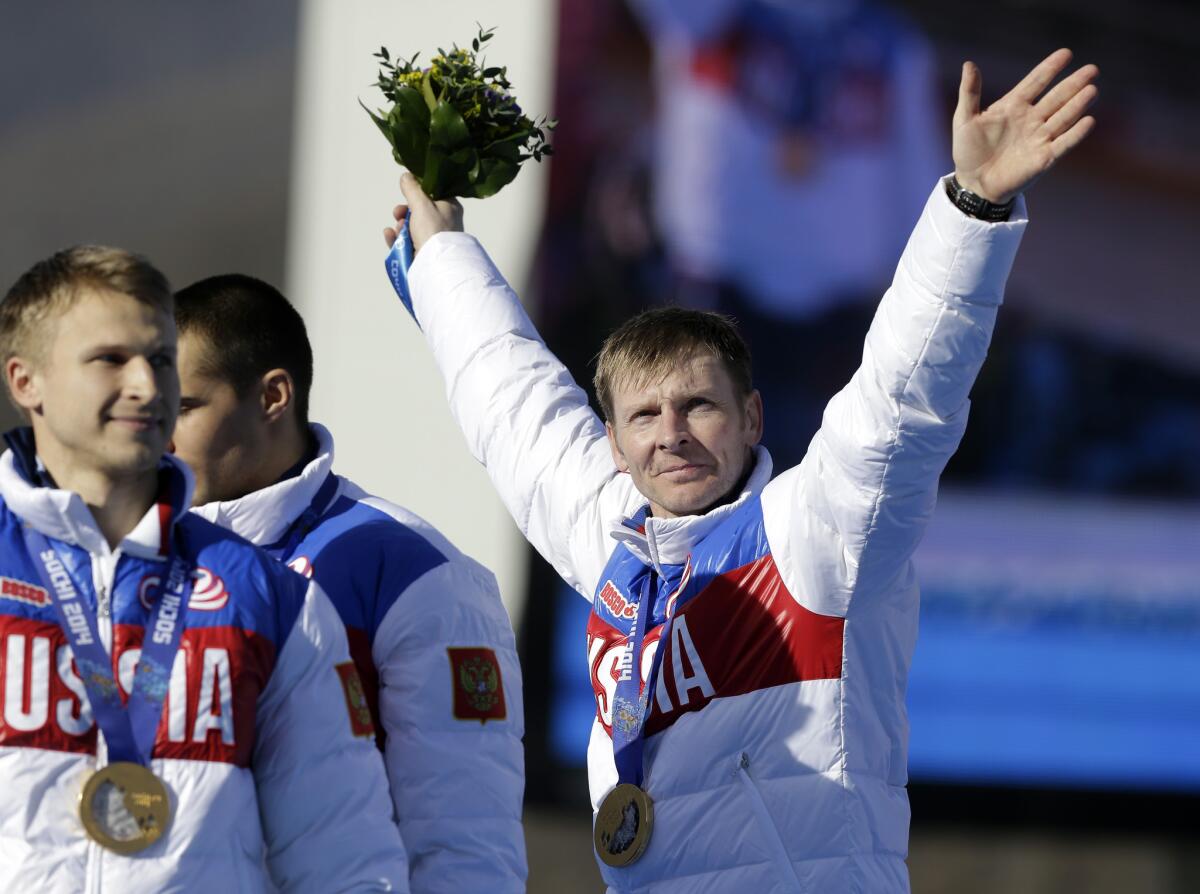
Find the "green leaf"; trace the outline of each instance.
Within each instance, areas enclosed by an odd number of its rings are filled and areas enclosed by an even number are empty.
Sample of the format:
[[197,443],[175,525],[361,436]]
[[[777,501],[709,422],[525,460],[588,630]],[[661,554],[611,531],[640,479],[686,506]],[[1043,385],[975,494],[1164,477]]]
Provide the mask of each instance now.
[[436,200],[457,197],[474,197],[474,191],[471,180],[472,175],[478,176],[479,166],[478,153],[471,147],[465,147],[454,152],[447,152],[445,148],[431,143],[428,151],[422,185],[429,196]]
[[431,146],[435,144],[448,150],[453,151],[471,143],[470,132],[462,116],[456,108],[447,102],[439,102],[430,117],[429,129]]
[[516,177],[519,169],[518,163],[504,158],[493,158],[482,161],[480,167],[480,173],[474,184],[474,198],[485,198],[495,194]]
[[403,86],[396,90],[396,102],[388,116],[389,138],[394,148],[403,160],[403,164],[411,170],[417,177],[421,177],[425,168],[430,131],[430,113],[422,96],[413,87]]
[[421,83],[421,92],[429,112],[432,113],[438,105],[438,100],[433,93],[432,84],[432,70],[425,73]]
[[490,143],[484,147],[483,152],[486,157],[497,157],[514,160],[518,157],[520,147],[529,136],[528,132],[517,132]]
[[443,170],[444,176],[448,176],[454,187],[452,195],[465,194],[470,188],[470,184],[479,176],[480,168],[480,161],[478,152],[472,147],[467,146],[447,156]]
[[461,114],[450,103],[440,102],[430,117],[429,132],[429,143],[426,156],[423,184],[431,197],[441,199],[460,195],[471,196],[470,180],[478,174],[479,154],[471,142],[469,130]]
[[440,172],[445,156],[445,150],[430,143],[428,147],[423,172],[419,177],[423,191],[429,196],[435,200],[449,197],[443,194],[445,185],[440,178]]
[[383,117],[373,112],[359,98],[358,103],[367,113],[385,137],[391,142],[391,132],[387,120]]

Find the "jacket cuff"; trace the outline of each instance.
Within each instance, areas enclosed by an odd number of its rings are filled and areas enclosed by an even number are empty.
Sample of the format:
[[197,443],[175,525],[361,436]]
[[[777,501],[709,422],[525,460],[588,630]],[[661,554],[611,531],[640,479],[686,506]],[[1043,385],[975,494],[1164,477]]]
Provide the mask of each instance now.
[[1008,277],[1028,221],[1025,199],[1019,195],[1008,222],[987,222],[970,217],[953,205],[940,179],[931,194],[921,218],[910,239],[901,261],[901,268],[948,303],[1000,304]]

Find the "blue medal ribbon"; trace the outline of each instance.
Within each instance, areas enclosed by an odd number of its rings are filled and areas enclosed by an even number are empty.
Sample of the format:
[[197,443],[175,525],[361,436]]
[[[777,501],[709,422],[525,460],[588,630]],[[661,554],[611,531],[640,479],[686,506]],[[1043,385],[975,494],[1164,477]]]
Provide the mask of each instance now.
[[409,230],[408,216],[406,215],[395,241],[386,258],[386,269],[393,288],[406,310],[416,322],[408,280],[408,273],[414,258],[414,248]]
[[171,550],[165,578],[145,630],[142,648],[127,706],[122,703],[118,684],[114,675],[112,657],[101,641],[95,614],[83,603],[65,561],[44,535],[25,524],[23,539],[70,647],[83,682],[94,719],[105,737],[111,762],[133,762],[144,766],[149,763],[170,682],[170,676],[185,624],[188,603],[193,587],[191,564],[178,548]]
[[[652,569],[643,584],[623,662],[621,676],[618,680],[613,698],[612,735],[615,761],[619,783],[630,783],[642,788],[644,773],[643,759],[645,739],[643,734],[645,721],[649,716],[663,657],[668,646],[679,595],[668,601],[666,616],[644,687],[640,687],[640,671],[643,645],[653,611],[658,578]],[[686,570],[681,585],[687,580]]]
[[330,471],[307,509],[302,513],[274,543],[260,547],[273,558],[286,563],[293,557],[293,553],[303,539],[315,526],[329,506],[336,494],[338,483],[336,476]]

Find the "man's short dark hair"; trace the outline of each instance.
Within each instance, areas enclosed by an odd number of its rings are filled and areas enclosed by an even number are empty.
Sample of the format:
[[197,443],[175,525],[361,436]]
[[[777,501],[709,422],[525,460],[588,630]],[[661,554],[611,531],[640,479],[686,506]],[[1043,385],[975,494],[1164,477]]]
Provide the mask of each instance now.
[[660,381],[697,353],[711,354],[721,362],[739,393],[746,397],[753,391],[750,350],[730,318],[717,313],[677,307],[662,307],[645,311],[625,322],[606,339],[598,355],[594,386],[605,420],[612,422],[615,390],[625,386],[640,388],[654,381]]
[[179,291],[175,297],[175,317],[180,336],[189,334],[203,339],[202,367],[206,373],[229,383],[240,398],[245,396],[267,371],[278,368],[286,370],[294,380],[297,421],[307,427],[309,398],[313,375],[312,351],[301,316],[280,292],[268,283],[247,275],[225,274],[203,279]]

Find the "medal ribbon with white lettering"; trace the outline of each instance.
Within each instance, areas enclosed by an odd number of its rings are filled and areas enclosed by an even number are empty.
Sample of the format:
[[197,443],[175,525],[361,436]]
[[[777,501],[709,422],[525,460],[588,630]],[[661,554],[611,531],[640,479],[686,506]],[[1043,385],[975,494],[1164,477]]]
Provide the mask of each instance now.
[[94,719],[105,736],[110,762],[128,762],[146,766],[150,759],[168,688],[172,666],[182,635],[188,603],[193,585],[191,564],[176,547],[168,560],[166,577],[146,628],[143,644],[127,706],[122,704],[111,658],[100,638],[95,613],[82,603],[65,561],[44,536],[27,525],[23,526],[26,546],[68,641],[83,682]]
[[640,688],[642,649],[653,611],[658,579],[654,570],[650,570],[641,588],[613,700],[612,731],[615,764],[618,771],[618,783],[601,801],[594,820],[593,840],[597,855],[602,862],[613,867],[625,867],[639,859],[648,846],[654,825],[652,798],[642,788],[644,773],[644,724],[649,712],[664,654],[670,640],[670,633],[679,597],[689,578],[689,566],[685,565],[679,586],[668,600],[659,642],[654,654],[644,688]]
[[678,600],[669,601],[660,637],[644,687],[639,692],[642,649],[653,611],[658,579],[656,573],[651,569],[643,586],[635,613],[621,675],[616,684],[612,721],[614,757],[620,783],[630,783],[640,787],[643,781],[644,723],[649,714],[651,702],[664,654],[670,641],[670,633]]
[[652,800],[642,787],[644,775],[644,724],[649,712],[680,595],[689,578],[686,564],[678,589],[668,600],[661,634],[644,687],[640,688],[642,649],[649,626],[657,593],[657,574],[651,569],[642,587],[614,695],[612,718],[612,735],[618,783],[602,800],[594,820],[593,839],[598,857],[609,866],[624,867],[639,859],[648,846],[654,825]]

